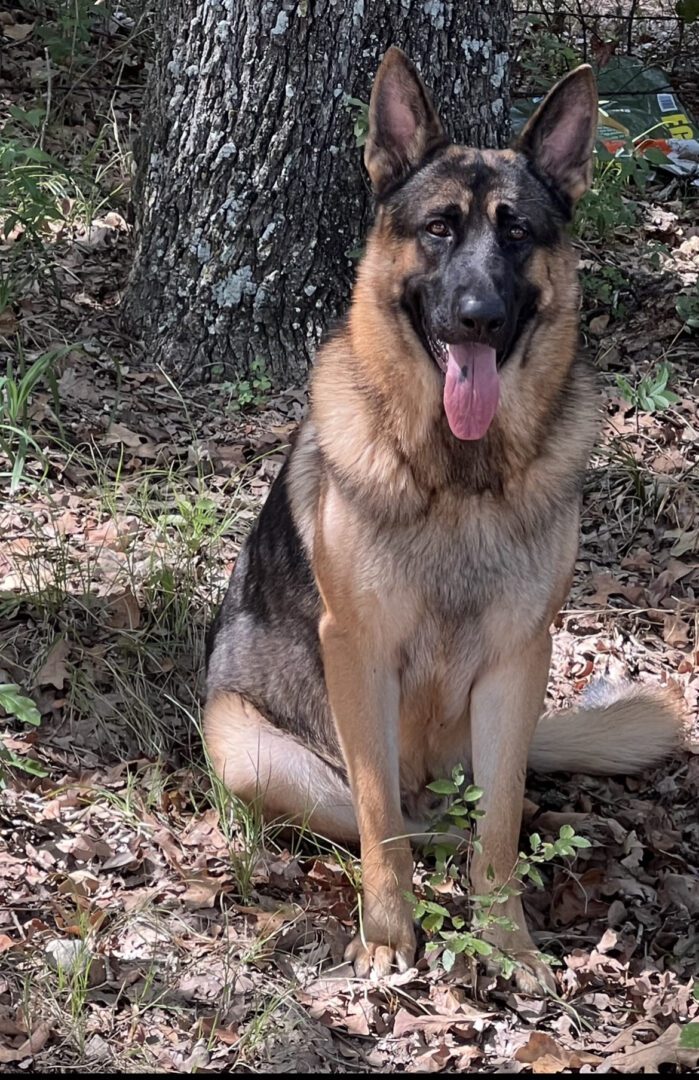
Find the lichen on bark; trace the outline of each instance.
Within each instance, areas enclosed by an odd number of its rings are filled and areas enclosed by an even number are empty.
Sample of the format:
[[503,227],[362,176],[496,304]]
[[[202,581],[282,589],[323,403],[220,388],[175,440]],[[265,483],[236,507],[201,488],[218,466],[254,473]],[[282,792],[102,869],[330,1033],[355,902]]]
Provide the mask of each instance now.
[[161,362],[183,380],[241,377],[258,359],[278,386],[303,380],[321,336],[346,308],[355,264],[351,258],[367,228],[372,204],[345,97],[368,100],[372,78],[386,47],[397,43],[417,62],[453,138],[476,145],[500,145],[507,136],[507,48],[510,4],[497,0],[485,6],[435,0],[397,0],[375,5],[353,0],[180,0],[160,7],[157,54],[151,76],[144,128],[138,151],[136,260],[123,308],[128,325],[144,342],[144,356]]

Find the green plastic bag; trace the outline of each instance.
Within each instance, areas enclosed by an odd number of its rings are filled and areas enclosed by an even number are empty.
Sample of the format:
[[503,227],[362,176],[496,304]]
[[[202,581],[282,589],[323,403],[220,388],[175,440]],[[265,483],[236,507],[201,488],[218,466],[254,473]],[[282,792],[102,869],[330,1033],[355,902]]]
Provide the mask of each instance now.
[[[621,156],[635,151],[644,154],[653,149],[653,163],[678,175],[699,177],[699,128],[675,92],[666,74],[660,68],[648,68],[635,58],[622,56],[612,58],[598,74],[599,104],[598,143],[612,154]],[[532,114],[541,98],[519,100],[514,103],[511,114],[513,132],[518,132]]]

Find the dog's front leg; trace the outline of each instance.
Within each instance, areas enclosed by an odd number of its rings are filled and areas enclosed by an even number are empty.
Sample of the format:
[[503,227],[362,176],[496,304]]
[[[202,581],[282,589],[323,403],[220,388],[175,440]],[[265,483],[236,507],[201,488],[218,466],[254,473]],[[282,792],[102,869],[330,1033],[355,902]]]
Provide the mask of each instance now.
[[387,974],[393,964],[405,971],[414,961],[415,939],[411,909],[405,894],[412,890],[412,855],[401,812],[399,777],[399,680],[370,625],[335,615],[331,607],[322,618],[320,630],[325,674],[331,707],[348,771],[361,841],[363,899],[359,932],[345,953],[360,977],[368,975],[372,967],[380,975]]
[[[551,656],[551,640],[548,630],[528,646],[503,659],[480,676],[473,688],[471,700],[472,753],[474,781],[484,792],[480,809],[485,811],[478,828],[481,851],[474,853],[471,869],[471,883],[476,894],[493,894],[502,886],[514,886],[513,875],[518,859],[518,847],[529,745],[543,707]],[[487,933],[491,942],[517,958],[523,966],[515,976],[522,991],[533,992],[538,987],[555,988],[550,969],[538,957],[526,925],[520,895],[513,895],[503,904],[494,904],[493,915],[507,917],[517,928],[510,930],[497,926]]]

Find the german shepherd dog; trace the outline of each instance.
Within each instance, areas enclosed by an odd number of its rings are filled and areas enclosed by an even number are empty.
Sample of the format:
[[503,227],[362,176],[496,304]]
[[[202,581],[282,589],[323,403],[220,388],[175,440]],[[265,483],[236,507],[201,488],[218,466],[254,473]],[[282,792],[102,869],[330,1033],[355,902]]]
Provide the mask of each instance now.
[[[553,88],[510,151],[479,150],[450,144],[415,67],[400,50],[389,49],[373,84],[365,160],[378,206],[346,323],[321,349],[313,375],[310,411],[240,556],[209,638],[205,740],[214,767],[233,794],[259,804],[267,817],[304,822],[321,835],[362,845],[363,927],[346,950],[358,976],[412,966],[417,945],[409,900],[413,868],[409,836],[425,831],[431,807],[426,785],[463,763],[484,792],[470,885],[479,895],[512,879],[517,859],[526,769],[632,773],[665,757],[677,743],[680,720],[669,691],[625,688],[584,710],[541,719],[551,656],[550,625],[569,590],[577,551],[581,484],[594,437],[596,406],[590,372],[576,357],[579,297],[576,262],[566,234],[575,203],[590,185],[597,118],[596,87],[589,66],[578,67]],[[519,987],[533,991],[552,982],[526,928],[520,896],[511,896],[501,910],[518,929],[493,931],[492,942],[519,958]]]

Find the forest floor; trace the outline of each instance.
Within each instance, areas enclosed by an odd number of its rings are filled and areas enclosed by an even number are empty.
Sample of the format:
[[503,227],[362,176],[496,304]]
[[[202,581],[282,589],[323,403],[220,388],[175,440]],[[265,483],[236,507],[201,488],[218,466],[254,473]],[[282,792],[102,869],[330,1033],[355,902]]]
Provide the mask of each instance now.
[[[61,211],[44,228],[41,260],[32,262],[17,230],[3,245],[9,301],[0,294],[0,350],[16,380],[35,358],[52,356],[17,424],[3,411],[0,433],[19,471],[0,458],[0,684],[15,684],[37,705],[40,726],[6,719],[1,742],[13,758],[0,799],[0,1069],[158,1072],[690,1071],[699,1051],[680,1048],[681,1030],[699,1018],[699,762],[696,723],[699,694],[699,314],[677,300],[695,296],[699,274],[699,190],[661,173],[642,189],[621,188],[608,205],[628,211],[623,225],[589,220],[579,241],[584,286],[583,345],[601,373],[603,430],[586,482],[580,553],[571,597],[556,622],[550,703],[566,706],[599,674],[676,686],[695,725],[686,750],[657,771],[635,778],[531,777],[525,809],[525,832],[554,838],[566,823],[591,841],[575,862],[544,867],[544,889],[527,889],[526,908],[539,945],[557,958],[558,997],[533,999],[459,961],[448,975],[423,950],[413,971],[370,983],[353,979],[341,959],[357,913],[357,853],[272,832],[212,783],[198,735],[204,634],[244,538],[277,471],[307,401],[303,389],[271,395],[240,384],[182,391],[164,371],[147,369],[119,324],[119,305],[131,258],[129,139],[143,92],[142,24],[109,24],[89,31],[97,55],[92,66],[50,68],[37,23],[10,4],[0,15],[7,53],[0,76],[0,111],[17,146],[34,141],[73,170],[63,175],[48,164],[41,185]],[[698,71],[689,64],[681,73],[689,105],[698,108]],[[31,116],[51,74],[52,111]],[[429,868],[418,861],[414,888],[423,892]],[[661,381],[667,364],[669,400]]]

